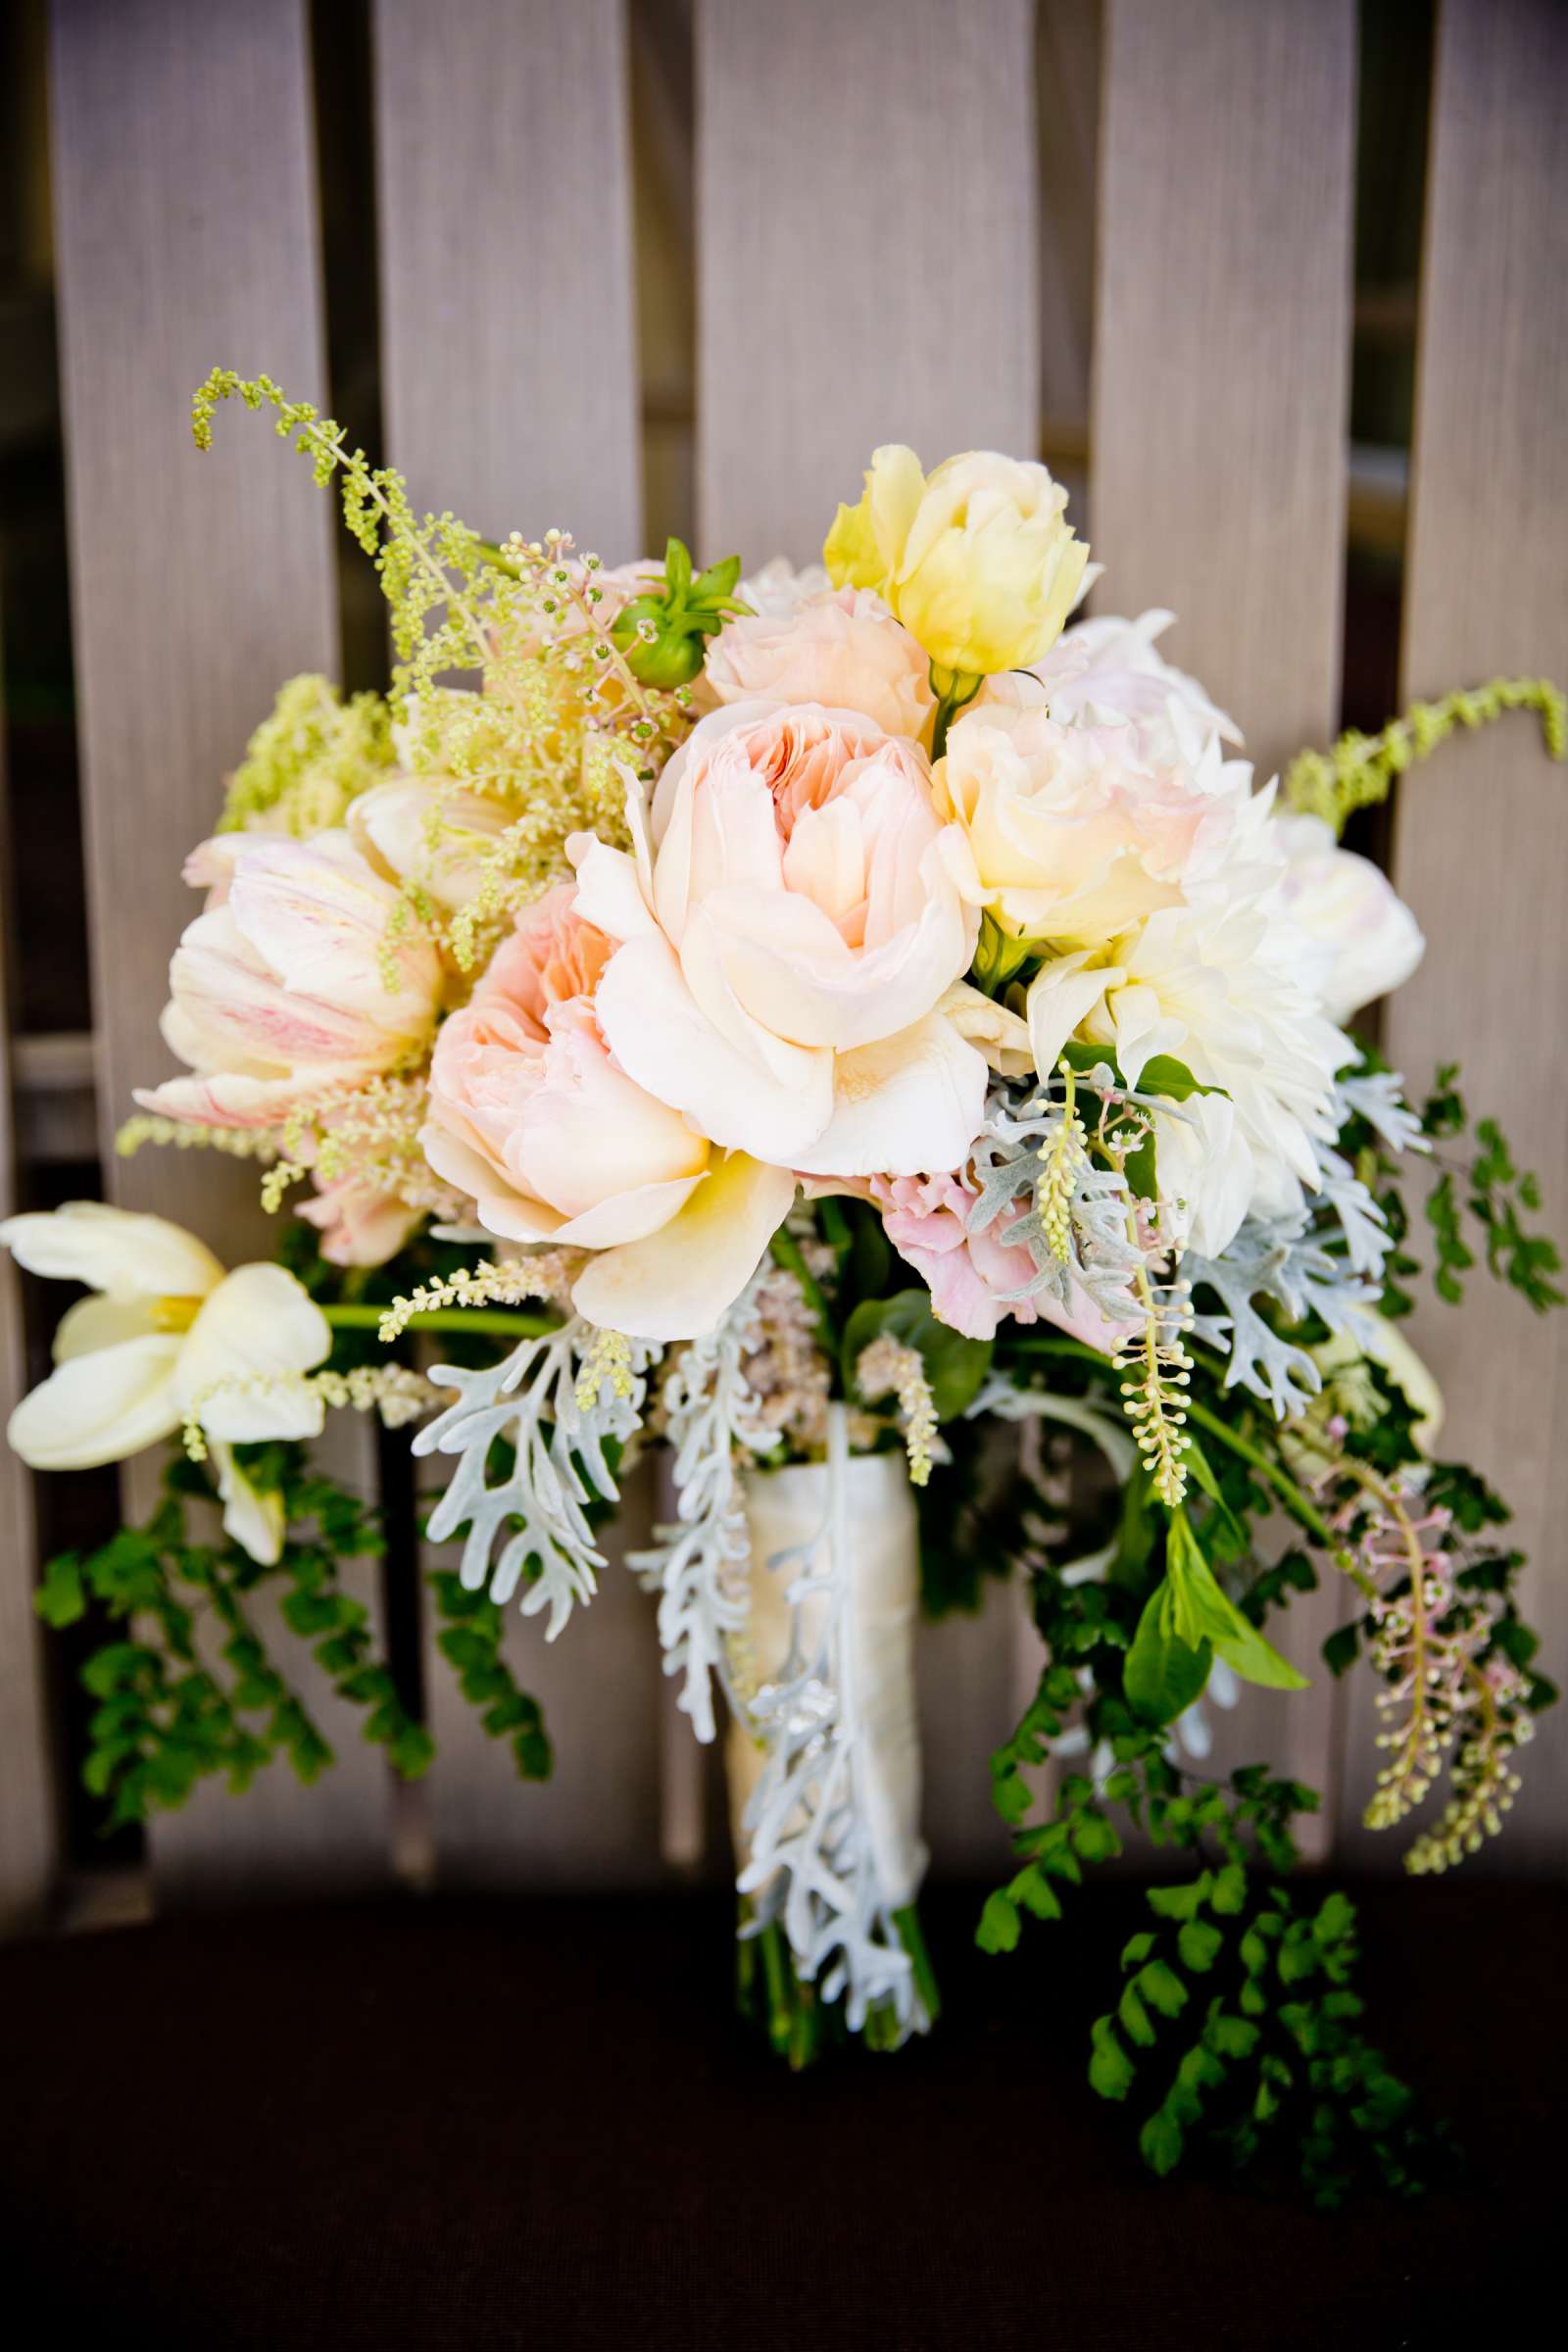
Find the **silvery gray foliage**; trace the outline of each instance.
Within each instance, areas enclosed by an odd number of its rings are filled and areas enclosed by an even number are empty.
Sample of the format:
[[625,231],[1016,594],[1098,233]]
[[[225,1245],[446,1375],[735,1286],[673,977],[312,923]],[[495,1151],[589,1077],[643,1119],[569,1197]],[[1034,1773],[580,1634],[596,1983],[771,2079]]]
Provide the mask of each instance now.
[[[1267,1400],[1281,1419],[1300,1410],[1322,1385],[1317,1367],[1305,1349],[1279,1337],[1256,1310],[1255,1299],[1273,1299],[1294,1322],[1313,1312],[1334,1332],[1355,1335],[1369,1312],[1375,1310],[1391,1247],[1384,1211],[1342,1153],[1321,1143],[1317,1148],[1319,1190],[1297,1216],[1269,1221],[1249,1219],[1217,1260],[1184,1257],[1180,1271],[1196,1290],[1205,1284],[1220,1297],[1224,1312],[1199,1312],[1193,1334],[1227,1355],[1224,1387],[1243,1386]],[[1354,1115],[1365,1120],[1391,1152],[1427,1148],[1418,1120],[1401,1099],[1402,1081],[1393,1072],[1362,1072],[1339,1077],[1334,1092],[1334,1116],[1341,1131]]]
[[[1047,1090],[1026,1095],[995,1083],[988,1097],[985,1120],[971,1159],[978,1196],[968,1214],[969,1229],[980,1234],[996,1224],[1000,1242],[1028,1250],[1035,1269],[1032,1279],[1005,1298],[1012,1302],[1030,1300],[1047,1291],[1064,1307],[1071,1302],[1071,1276],[1112,1321],[1126,1315],[1128,1283],[1143,1260],[1127,1234],[1128,1194],[1124,1181],[1111,1170],[1096,1167],[1086,1157],[1079,1164],[1070,1212],[1071,1260],[1066,1265],[1056,1258],[1044,1232],[1037,1203],[1037,1189],[1043,1163],[1061,1135],[1067,1114]],[[1112,1089],[1109,1069],[1091,1074],[1084,1083]],[[1030,1203],[1021,1213],[1016,1206],[1021,1199]]]
[[1395,1154],[1406,1150],[1429,1151],[1431,1147],[1422,1130],[1420,1120],[1403,1100],[1403,1079],[1396,1073],[1385,1071],[1361,1071],[1338,1077],[1333,1102],[1337,1127],[1342,1129],[1352,1116],[1361,1116]]
[[1219,1296],[1222,1311],[1196,1311],[1191,1333],[1226,1357],[1223,1388],[1244,1387],[1270,1403],[1277,1417],[1287,1419],[1301,1411],[1321,1387],[1321,1373],[1307,1349],[1277,1335],[1257,1310],[1253,1300],[1273,1300],[1294,1325],[1315,1312],[1332,1332],[1356,1336],[1376,1302],[1378,1285],[1348,1271],[1346,1259],[1331,1254],[1311,1231],[1305,1212],[1296,1217],[1273,1220],[1248,1219],[1223,1252],[1211,1260],[1190,1252],[1181,1260],[1181,1272],[1197,1296],[1205,1285]]
[[[428,1524],[431,1540],[441,1541],[467,1526],[460,1573],[467,1590],[487,1589],[496,1603],[509,1601],[531,1559],[539,1564],[520,1603],[525,1616],[549,1610],[547,1639],[556,1639],[575,1604],[591,1600],[605,1556],[596,1544],[586,1511],[593,1501],[616,1502],[619,1493],[605,1449],[612,1440],[624,1444],[639,1428],[647,1368],[659,1349],[645,1342],[629,1342],[633,1395],[619,1397],[604,1383],[590,1403],[579,1402],[577,1389],[585,1358],[598,1335],[595,1327],[576,1315],[552,1332],[525,1339],[500,1363],[480,1370],[438,1366],[431,1377],[440,1387],[458,1390],[458,1400],[414,1438],[414,1452],[458,1455],[457,1467]],[[497,1438],[515,1449],[512,1470],[494,1486],[486,1482],[487,1459]]]
[[749,1614],[748,1574],[750,1546],[738,1449],[772,1450],[778,1440],[757,1428],[755,1398],[745,1377],[742,1362],[759,1341],[757,1296],[771,1264],[767,1259],[712,1330],[690,1344],[674,1358],[662,1388],[676,1497],[676,1520],[656,1528],[653,1546],[629,1555],[628,1565],[659,1597],[658,1624],[665,1674],[685,1677],[677,1704],[690,1718],[697,1739],[710,1743],[715,1736],[714,1678],[729,1698],[728,1640],[743,1630]]

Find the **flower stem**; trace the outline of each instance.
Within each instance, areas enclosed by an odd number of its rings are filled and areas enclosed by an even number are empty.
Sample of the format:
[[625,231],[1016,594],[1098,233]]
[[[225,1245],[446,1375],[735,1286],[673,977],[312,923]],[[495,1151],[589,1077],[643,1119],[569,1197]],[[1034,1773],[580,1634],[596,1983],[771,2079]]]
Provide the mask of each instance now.
[[934,2026],[941,2014],[941,2000],[938,1984],[920,1925],[916,1906],[912,1902],[894,1911],[893,1920],[903,1946],[910,1961],[917,1990],[929,2020]]
[[[516,1310],[456,1307],[418,1311],[410,1316],[404,1328],[413,1331],[461,1331],[516,1338],[541,1335],[559,1327],[559,1316]],[[330,1326],[347,1329],[378,1329],[388,1310],[385,1304],[337,1302],[321,1305],[321,1311]]]
[[837,1365],[839,1350],[838,1336],[825,1296],[819,1284],[809,1271],[796,1238],[783,1225],[771,1237],[770,1251],[776,1262],[795,1277],[817,1323],[822,1344],[832,1364]]

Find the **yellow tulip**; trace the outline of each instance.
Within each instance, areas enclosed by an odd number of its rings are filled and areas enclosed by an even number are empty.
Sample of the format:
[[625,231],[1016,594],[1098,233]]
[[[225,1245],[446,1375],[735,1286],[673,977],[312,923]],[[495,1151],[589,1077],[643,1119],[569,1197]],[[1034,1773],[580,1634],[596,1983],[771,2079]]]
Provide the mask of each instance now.
[[1064,519],[1066,494],[1044,466],[976,451],[949,459],[926,477],[913,451],[899,444],[876,450],[858,506],[841,506],[824,547],[824,561],[834,584],[875,589],[925,650],[938,687],[1037,662],[1056,640],[1077,598],[1089,553]]

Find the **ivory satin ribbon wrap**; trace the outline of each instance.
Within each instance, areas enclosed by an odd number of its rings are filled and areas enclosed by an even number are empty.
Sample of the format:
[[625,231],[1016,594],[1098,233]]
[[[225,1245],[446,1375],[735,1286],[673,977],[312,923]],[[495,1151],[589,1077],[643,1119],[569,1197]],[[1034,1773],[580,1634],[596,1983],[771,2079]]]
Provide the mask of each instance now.
[[[749,1640],[756,1685],[776,1681],[791,1651],[791,1590],[804,1578],[817,1587],[799,1601],[799,1651],[808,1658],[822,1642],[840,1600],[839,1637],[834,1652],[840,1718],[853,1737],[858,1790],[882,1900],[893,1910],[913,1901],[928,1859],[919,1836],[921,1763],[913,1666],[913,1639],[919,1590],[917,1518],[903,1452],[850,1456],[840,1405],[834,1407],[829,1461],[747,1472],[747,1515],[751,1538]],[[743,1723],[732,1719],[725,1745],[731,1818],[738,1865],[751,1856],[745,1814],[763,1768],[764,1751]]]

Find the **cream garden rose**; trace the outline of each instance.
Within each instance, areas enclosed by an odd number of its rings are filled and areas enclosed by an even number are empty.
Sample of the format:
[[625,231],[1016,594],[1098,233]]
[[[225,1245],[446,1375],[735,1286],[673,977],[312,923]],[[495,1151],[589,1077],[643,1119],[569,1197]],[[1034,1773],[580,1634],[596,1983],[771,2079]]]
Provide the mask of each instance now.
[[807,1174],[912,1174],[958,1166],[981,1123],[986,1060],[941,1004],[969,965],[977,928],[972,864],[960,830],[937,816],[922,752],[852,710],[741,703],[704,718],[662,773],[650,827],[631,856],[580,834],[567,845],[579,871],[578,912],[618,944],[596,988],[596,1012],[608,1048],[625,1073],[716,1143]]
[[208,891],[206,908],[185,930],[170,967],[171,1001],[161,1021],[165,1042],[195,1073],[135,1096],[144,1108],[172,1118],[219,1126],[272,1126],[313,1097],[361,1084],[422,1051],[434,1028],[443,976],[436,949],[415,928],[388,935],[399,893],[363,858],[344,829],[330,829],[304,841],[264,833],[223,833],[199,846],[185,864],[185,880]]
[[1058,636],[1080,591],[1089,551],[1065,521],[1066,494],[1044,466],[983,451],[950,458],[926,477],[912,449],[889,444],[875,451],[858,505],[841,506],[824,548],[824,561],[834,584],[874,589],[919,643],[939,672],[971,677],[1038,662]]
[[998,703],[962,715],[953,727],[933,780],[937,809],[961,826],[973,856],[977,901],[1009,935],[1057,944],[1100,944],[1158,907],[1182,904],[1184,876],[1205,840],[1229,830],[1230,803],[1221,796],[1217,750],[1206,777],[1180,765],[1154,765],[1142,757],[1131,727],[1062,724],[1042,703],[1029,708]]
[[[573,886],[563,883],[527,910],[497,953],[467,1006],[450,1016],[437,1038],[430,1074],[429,1118],[420,1140],[433,1171],[473,1200],[479,1222],[502,1238],[601,1251],[581,1277],[578,1303],[616,1289],[619,1312],[594,1318],[642,1337],[689,1337],[708,1328],[743,1286],[794,1196],[793,1176],[725,1154],[680,1113],[640,1086],[607,1049],[597,999],[614,943],[572,909]],[[628,1245],[645,1246],[631,1264],[617,1262]],[[681,1327],[648,1331],[649,1319]]]

